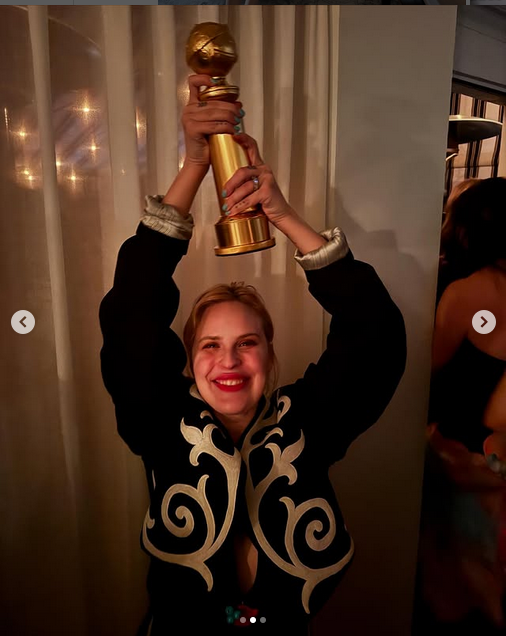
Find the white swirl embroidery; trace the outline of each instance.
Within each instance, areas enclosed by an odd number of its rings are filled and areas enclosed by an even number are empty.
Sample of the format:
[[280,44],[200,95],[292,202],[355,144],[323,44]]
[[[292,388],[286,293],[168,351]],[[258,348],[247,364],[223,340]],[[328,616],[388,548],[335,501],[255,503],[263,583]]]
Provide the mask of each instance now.
[[[185,522],[183,526],[177,525],[169,518],[169,506],[174,495],[182,493],[197,502],[204,514],[207,530],[207,535],[203,544],[198,550],[187,554],[176,554],[165,552],[157,548],[149,539],[148,530],[153,528],[155,522],[150,517],[148,509],[143,526],[142,537],[145,548],[154,556],[162,560],[192,568],[201,574],[207,584],[208,592],[213,588],[213,576],[205,562],[216,553],[223,543],[230,529],[234,514],[241,464],[241,456],[236,448],[232,456],[217,448],[212,441],[212,431],[218,428],[215,424],[207,424],[202,431],[196,427],[186,425],[183,418],[180,426],[181,434],[192,447],[189,456],[190,464],[197,467],[199,456],[204,453],[213,457],[224,469],[227,479],[228,506],[222,528],[216,537],[216,525],[212,509],[206,495],[205,486],[210,475],[205,474],[201,476],[196,488],[187,484],[175,484],[168,489],[164,496],[161,507],[161,516],[165,528],[176,537],[185,538],[191,535],[195,527],[195,521],[191,510],[185,506],[178,506],[175,511],[176,518]],[[211,415],[208,411],[202,411],[201,418]]]
[[322,551],[329,547],[336,535],[336,521],[330,504],[324,498],[313,498],[297,506],[290,497],[283,497],[279,500],[287,507],[288,517],[285,533],[285,546],[291,562],[287,561],[274,550],[265,536],[259,517],[259,508],[263,497],[273,482],[281,477],[288,477],[288,484],[292,485],[297,481],[298,475],[293,463],[304,450],[305,440],[302,430],[299,440],[282,450],[278,445],[272,442],[265,445],[273,454],[273,462],[269,474],[254,487],[250,470],[250,456],[255,449],[263,445],[268,438],[275,434],[283,435],[282,428],[274,427],[262,440],[255,444],[250,440],[261,429],[279,422],[291,407],[291,399],[285,395],[278,397],[278,405],[283,404],[281,411],[274,411],[267,419],[263,419],[268,407],[264,411],[247,435],[242,446],[242,455],[247,467],[246,495],[249,515],[256,538],[263,551],[278,567],[288,573],[305,581],[302,591],[302,603],[305,611],[309,614],[309,598],[318,583],[343,569],[353,556],[354,546],[350,536],[350,548],[347,554],[336,563],[323,568],[312,568],[302,563],[295,550],[294,541],[295,528],[304,514],[310,510],[318,508],[324,511],[329,521],[329,530],[322,538],[316,538],[315,533],[323,531],[323,523],[318,520],[311,521],[306,528],[305,537],[307,545],[313,550]]

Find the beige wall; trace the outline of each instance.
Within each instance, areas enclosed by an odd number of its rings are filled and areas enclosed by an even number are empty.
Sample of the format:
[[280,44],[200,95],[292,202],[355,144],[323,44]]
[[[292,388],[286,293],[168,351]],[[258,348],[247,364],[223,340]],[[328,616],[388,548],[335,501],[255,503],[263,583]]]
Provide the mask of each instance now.
[[430,367],[430,355],[444,179],[446,139],[452,74],[456,7],[346,7],[341,7],[339,20],[336,185],[337,210],[326,226],[336,222],[343,227],[356,258],[372,262],[403,312],[408,332],[408,367],[396,395],[380,422],[354,444],[347,457],[331,471],[348,527],[356,542],[356,558],[339,589],[312,626],[314,636],[380,634],[407,636],[410,631],[416,555]]

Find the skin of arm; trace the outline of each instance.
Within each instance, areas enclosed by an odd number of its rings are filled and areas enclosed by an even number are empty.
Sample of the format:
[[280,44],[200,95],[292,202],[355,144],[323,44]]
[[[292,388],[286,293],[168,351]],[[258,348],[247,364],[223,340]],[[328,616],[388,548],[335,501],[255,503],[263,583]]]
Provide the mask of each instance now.
[[485,411],[483,423],[488,428],[494,431],[505,433],[506,431],[506,372],[502,377],[495,389],[489,401]]
[[326,239],[319,234],[308,224],[290,207],[286,214],[275,224],[278,230],[287,236],[302,255],[306,254],[317,249],[327,243]]
[[162,203],[169,205],[175,208],[181,216],[187,217],[192,204],[199,187],[207,172],[209,166],[205,166],[189,162],[185,162],[163,199]]
[[439,303],[437,310],[434,330],[432,352],[432,369],[433,373],[438,371],[446,365],[453,357],[467,335],[468,327],[471,322],[466,300],[467,296],[465,282],[460,280],[451,284],[445,291]]

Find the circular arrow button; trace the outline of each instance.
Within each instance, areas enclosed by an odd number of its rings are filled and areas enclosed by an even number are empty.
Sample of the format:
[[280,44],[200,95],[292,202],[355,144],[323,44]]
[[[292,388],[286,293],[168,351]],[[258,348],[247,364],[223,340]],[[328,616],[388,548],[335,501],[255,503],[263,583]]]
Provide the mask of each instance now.
[[487,310],[483,310],[476,313],[473,317],[472,321],[472,325],[476,332],[484,335],[491,333],[494,329],[496,325],[496,319],[493,313]]
[[34,329],[35,323],[35,319],[32,313],[25,310],[21,310],[14,313],[11,319],[11,325],[14,331],[20,334],[25,334],[30,333]]

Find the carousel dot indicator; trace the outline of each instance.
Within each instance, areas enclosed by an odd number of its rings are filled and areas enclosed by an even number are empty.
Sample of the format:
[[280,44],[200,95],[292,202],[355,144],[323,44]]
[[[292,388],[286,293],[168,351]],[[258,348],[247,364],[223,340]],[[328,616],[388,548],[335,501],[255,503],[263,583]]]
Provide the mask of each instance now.
[[260,617],[259,620],[261,623],[265,623],[266,622],[266,618],[264,617]]
[[252,616],[251,618],[250,616],[250,621],[251,623],[255,623],[256,621],[256,617]]
[[246,617],[245,618],[244,616],[240,618],[240,622],[242,623],[246,623],[247,620]]

